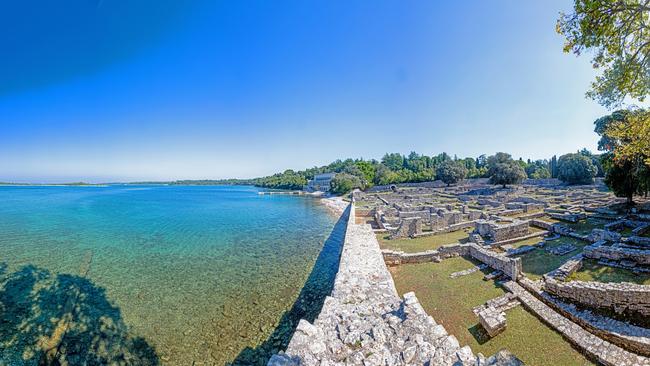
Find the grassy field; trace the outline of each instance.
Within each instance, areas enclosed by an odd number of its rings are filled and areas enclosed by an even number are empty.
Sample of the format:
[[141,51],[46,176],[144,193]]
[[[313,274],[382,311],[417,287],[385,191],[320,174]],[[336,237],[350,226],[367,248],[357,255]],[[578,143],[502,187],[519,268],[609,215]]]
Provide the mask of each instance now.
[[624,269],[600,265],[594,261],[584,260],[581,269],[575,272],[568,280],[592,281],[605,282],[613,282],[618,283],[623,282],[627,282],[645,285],[650,285],[650,274],[635,274],[634,272]]
[[606,220],[592,218],[588,218],[575,223],[565,223],[568,227],[572,228],[575,232],[579,234],[584,235],[591,233],[592,229],[597,228],[602,229],[607,222]]
[[518,256],[522,258],[522,268],[524,273],[528,277],[535,280],[541,278],[541,276],[557,268],[568,259],[578,253],[588,243],[575,239],[563,236],[558,239],[546,242],[546,247],[558,246],[565,243],[571,243],[578,249],[564,255],[559,256],[549,253],[543,248],[537,248],[533,251]]
[[425,309],[438,323],[443,324],[449,333],[457,337],[461,345],[469,345],[475,353],[481,353],[488,356],[504,348],[514,353],[528,365],[593,365],[558,334],[520,306],[507,312],[506,316],[508,325],[506,330],[492,339],[487,338],[484,330],[478,323],[478,318],[472,313],[472,308],[500,295],[505,291],[492,281],[482,281],[484,273],[480,271],[453,279],[449,277],[451,273],[467,269],[478,263],[459,257],[447,259],[439,263],[431,263],[404,265],[390,268],[399,294],[414,291]]
[[448,233],[434,235],[411,239],[412,238],[405,238],[389,240],[389,234],[385,233],[377,234],[378,241],[382,249],[399,250],[406,252],[419,252],[427,250],[435,249],[447,244],[452,244],[460,242],[465,243],[468,241],[469,233],[472,229],[468,228],[469,229],[460,230]]

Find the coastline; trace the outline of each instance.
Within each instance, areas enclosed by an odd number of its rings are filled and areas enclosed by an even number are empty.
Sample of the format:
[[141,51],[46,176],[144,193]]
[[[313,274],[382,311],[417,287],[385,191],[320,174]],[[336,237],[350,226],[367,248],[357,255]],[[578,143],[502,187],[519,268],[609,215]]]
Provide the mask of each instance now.
[[320,201],[327,209],[338,217],[343,214],[347,207],[348,207],[349,203],[343,200],[343,197],[337,196],[323,198],[321,198]]

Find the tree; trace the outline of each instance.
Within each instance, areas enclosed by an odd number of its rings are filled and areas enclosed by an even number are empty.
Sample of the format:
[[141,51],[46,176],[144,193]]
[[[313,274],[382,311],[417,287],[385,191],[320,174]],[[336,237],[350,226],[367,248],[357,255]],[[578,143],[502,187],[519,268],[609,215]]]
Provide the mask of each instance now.
[[345,173],[338,173],[331,181],[331,192],[338,194],[343,194],[348,193],[354,189],[358,188],[361,189],[365,189],[365,186],[360,178],[357,176]]
[[592,64],[595,69],[602,69],[601,75],[597,76],[586,96],[609,108],[621,105],[627,96],[643,101],[650,92],[650,0],[575,0],[573,12],[569,14],[562,13],[557,23],[556,30],[565,37],[564,51],[580,55],[587,49],[593,52]]
[[549,162],[549,167],[548,169],[551,175],[551,178],[557,178],[557,159],[556,155],[553,155],[553,156]]
[[467,171],[465,167],[462,162],[450,161],[444,161],[437,167],[436,172],[436,178],[441,180],[449,186],[458,182],[465,178]]
[[529,162],[525,170],[526,173],[529,179],[545,179],[550,178],[550,173],[546,166],[549,164],[545,160],[538,160]]
[[404,165],[404,156],[398,153],[394,153],[388,154],[387,152],[382,159],[382,163],[387,167],[392,170],[395,171],[402,169]]
[[[618,111],[618,117],[608,116],[602,118],[595,122],[601,126],[601,130],[609,143],[614,149],[615,160],[631,160],[637,157],[641,157],[646,165],[650,166],[650,110],[640,109]],[[606,127],[603,132],[602,127]]]
[[578,153],[569,153],[561,156],[558,161],[558,179],[569,184],[589,184],[593,183],[593,179],[596,174],[597,168],[593,164],[590,158]]
[[618,110],[609,115],[600,118],[595,121],[595,132],[601,136],[598,145],[599,150],[606,151],[602,159],[605,176],[605,182],[608,186],[617,196],[626,197],[629,205],[634,203],[633,198],[634,194],[647,194],[650,189],[650,146],[648,134],[650,130],[649,112],[641,109],[635,110]]
[[492,156],[488,157],[487,163],[488,167],[488,174],[490,177],[490,182],[493,184],[501,184],[505,188],[507,184],[517,184],[526,178],[526,173],[520,164],[513,160],[509,154],[499,152]]

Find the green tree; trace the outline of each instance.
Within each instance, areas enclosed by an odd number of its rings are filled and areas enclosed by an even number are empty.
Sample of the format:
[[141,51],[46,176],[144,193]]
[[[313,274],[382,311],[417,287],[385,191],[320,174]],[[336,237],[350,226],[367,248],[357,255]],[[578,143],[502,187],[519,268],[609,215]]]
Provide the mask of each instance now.
[[461,161],[445,161],[438,166],[436,170],[436,177],[441,180],[449,186],[458,182],[465,178],[467,173],[467,169]]
[[627,203],[631,205],[634,203],[633,198],[634,194],[647,195],[650,190],[650,148],[644,147],[644,139],[650,139],[647,134],[642,133],[644,128],[649,128],[646,132],[650,133],[650,112],[643,110],[618,110],[609,115],[600,118],[595,121],[595,132],[601,136],[598,145],[599,150],[606,151],[601,160],[605,173],[605,182],[612,191],[619,197],[626,197]]
[[332,179],[331,184],[331,192],[338,194],[344,194],[348,193],[354,189],[358,188],[364,190],[365,186],[361,179],[357,176],[345,173],[339,173]]
[[621,105],[627,96],[643,101],[650,92],[650,0],[575,0],[573,12],[568,14],[562,13],[557,23],[556,31],[565,37],[564,51],[579,55],[588,50],[593,53],[592,66],[603,71],[596,78],[586,95],[609,108]]
[[394,153],[388,154],[387,152],[382,158],[382,164],[383,164],[390,169],[394,171],[396,171],[402,169],[404,165],[404,156],[398,153]]
[[593,164],[590,158],[578,153],[569,153],[561,156],[558,160],[558,179],[569,184],[589,184],[593,183],[593,179],[596,174],[597,168]]
[[526,173],[520,164],[512,159],[511,155],[501,152],[499,152],[494,155],[487,158],[488,174],[490,177],[490,182],[493,184],[501,184],[505,188],[507,184],[517,184],[526,178]]
[[527,173],[528,178],[533,179],[545,179],[550,178],[550,173],[547,167],[548,164],[546,160],[536,160],[529,163],[525,169],[526,175]]

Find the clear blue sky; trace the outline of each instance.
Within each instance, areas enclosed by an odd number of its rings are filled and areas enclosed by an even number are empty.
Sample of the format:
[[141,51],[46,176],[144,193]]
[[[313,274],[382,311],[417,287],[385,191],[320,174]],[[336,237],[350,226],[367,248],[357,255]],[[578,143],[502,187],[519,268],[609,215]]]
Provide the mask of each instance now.
[[523,158],[544,158],[586,147],[595,151],[596,136],[591,122],[608,111],[583,96],[594,74],[587,55],[580,58],[562,53],[562,38],[554,32],[558,12],[570,10],[572,1],[484,1],[462,2],[422,1],[198,1],[190,2],[155,0],[28,0],[1,2],[0,15],[0,181],[112,181],[255,177],[290,168],[300,169],[348,157],[380,158],[384,152],[418,152],[430,155],[445,151],[462,157],[504,151]]

